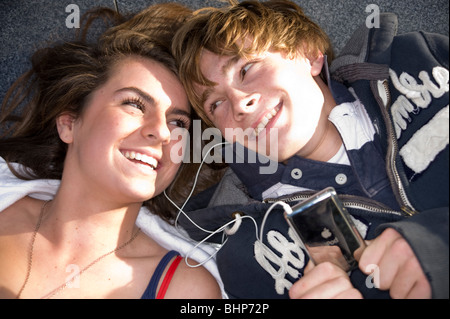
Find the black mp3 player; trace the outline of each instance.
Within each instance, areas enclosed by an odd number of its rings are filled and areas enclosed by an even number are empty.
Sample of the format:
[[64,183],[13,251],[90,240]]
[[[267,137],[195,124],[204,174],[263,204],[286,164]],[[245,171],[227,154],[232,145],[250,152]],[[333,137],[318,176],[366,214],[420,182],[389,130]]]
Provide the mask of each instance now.
[[346,271],[352,270],[357,267],[359,259],[366,245],[363,239],[354,224],[349,214],[338,197],[334,188],[329,187],[315,194],[310,198],[292,207],[292,213],[285,212],[286,219],[292,228],[295,229],[303,242],[313,262],[316,264],[327,261],[335,263]]

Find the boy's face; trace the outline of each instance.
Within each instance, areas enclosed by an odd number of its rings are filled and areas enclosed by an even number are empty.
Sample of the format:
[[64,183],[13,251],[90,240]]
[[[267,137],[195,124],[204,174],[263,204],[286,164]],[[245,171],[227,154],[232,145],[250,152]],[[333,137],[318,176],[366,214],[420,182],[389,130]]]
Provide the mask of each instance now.
[[196,85],[196,91],[202,98],[202,105],[208,117],[229,142],[238,142],[251,149],[280,162],[285,160],[297,154],[302,155],[301,150],[308,144],[320,123],[324,123],[322,111],[324,103],[324,96],[315,78],[320,72],[322,65],[311,64],[309,60],[303,57],[291,59],[278,52],[267,52],[247,58],[220,56],[204,49],[200,62],[201,71],[211,81],[217,84],[212,87]]

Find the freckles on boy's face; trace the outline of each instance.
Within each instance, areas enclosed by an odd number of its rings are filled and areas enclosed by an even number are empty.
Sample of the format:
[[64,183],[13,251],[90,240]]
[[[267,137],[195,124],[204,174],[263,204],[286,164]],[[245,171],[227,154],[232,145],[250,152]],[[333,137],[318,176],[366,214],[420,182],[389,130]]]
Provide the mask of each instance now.
[[[278,161],[282,161],[296,154],[306,145],[313,135],[317,127],[324,102],[323,94],[311,72],[311,63],[307,59],[300,57],[291,59],[279,52],[266,52],[246,58],[234,56],[221,56],[205,50],[200,59],[201,70],[205,77],[217,85],[210,87],[197,85],[196,92],[202,99],[202,107],[207,117],[222,133],[227,140],[233,142],[238,142],[260,153],[264,152],[266,156],[274,151],[273,144],[271,150],[260,143],[269,140],[278,144],[276,152]],[[229,132],[237,129],[244,134],[230,136]],[[269,136],[275,129],[277,133],[277,141],[273,141],[273,135]],[[257,147],[251,146],[256,143]]]

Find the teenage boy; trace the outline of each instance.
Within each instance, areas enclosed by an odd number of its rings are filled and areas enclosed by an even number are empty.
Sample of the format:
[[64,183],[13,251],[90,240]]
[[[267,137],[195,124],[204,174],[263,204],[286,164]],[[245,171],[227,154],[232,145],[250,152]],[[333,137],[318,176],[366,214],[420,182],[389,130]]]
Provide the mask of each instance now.
[[[204,10],[194,15],[179,32],[174,41],[173,50],[180,65],[180,74],[194,108],[208,125],[217,127],[235,148],[236,156],[219,184],[191,199],[183,209],[202,229],[215,230],[235,218],[237,222],[217,255],[218,267],[229,298],[280,298],[304,296],[315,297],[345,297],[344,292],[314,295],[314,288],[339,287],[328,271],[334,267],[327,264],[306,267],[309,257],[295,233],[286,224],[281,206],[277,206],[264,218],[271,203],[282,200],[292,205],[314,192],[333,186],[343,200],[361,234],[369,242],[359,261],[359,268],[350,273],[351,284],[366,298],[448,298],[448,195],[449,177],[448,37],[419,33],[396,36],[397,18],[391,14],[380,15],[380,29],[363,27],[357,31],[340,56],[328,67],[332,52],[327,35],[291,1],[245,1],[225,8]],[[238,161],[239,144],[279,162],[273,174],[260,174],[265,161]],[[201,240],[208,234],[184,218],[179,221],[193,239]],[[226,137],[227,129],[245,133]],[[212,236],[209,241],[222,242],[222,236]],[[275,155],[268,147],[278,145]],[[256,238],[261,231],[263,244]]]

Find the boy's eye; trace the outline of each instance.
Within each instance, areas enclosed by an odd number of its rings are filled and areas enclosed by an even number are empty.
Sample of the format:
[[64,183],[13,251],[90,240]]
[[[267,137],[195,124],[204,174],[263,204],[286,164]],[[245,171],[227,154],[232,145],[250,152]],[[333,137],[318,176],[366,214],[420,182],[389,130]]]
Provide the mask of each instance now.
[[244,79],[245,76],[249,70],[253,65],[255,63],[251,62],[244,65],[245,66],[241,69],[240,76],[241,74],[241,79]]
[[210,114],[213,114],[215,110],[223,101],[221,100],[217,101],[214,101],[216,102],[210,104],[209,110]]

